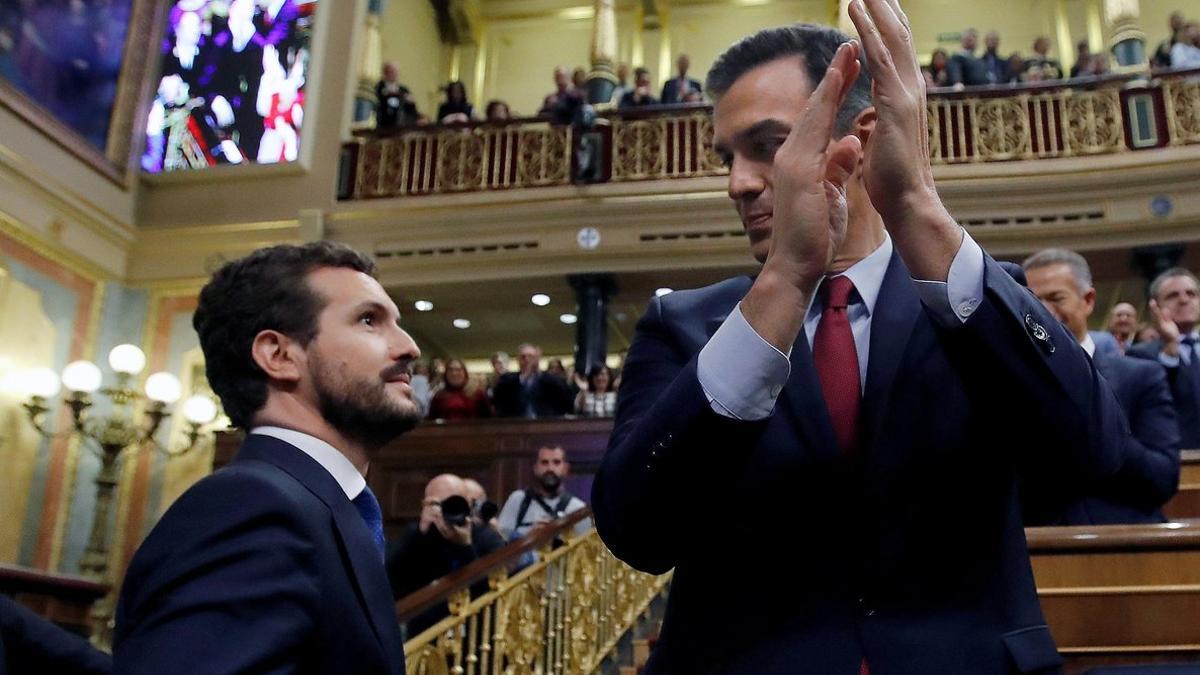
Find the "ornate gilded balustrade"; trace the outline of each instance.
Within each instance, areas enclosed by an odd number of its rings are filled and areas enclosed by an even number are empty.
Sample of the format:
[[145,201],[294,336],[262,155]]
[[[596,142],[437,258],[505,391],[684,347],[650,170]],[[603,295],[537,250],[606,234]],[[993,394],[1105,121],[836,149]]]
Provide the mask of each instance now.
[[[488,575],[489,591],[472,600],[468,586],[455,591],[449,596],[449,616],[405,643],[407,674],[412,675],[453,675],[592,674],[670,581],[670,574],[657,577],[637,571],[614,558],[593,529],[552,551],[548,544],[542,546],[538,562],[509,577],[503,565]],[[570,524],[589,514],[578,511],[569,522],[564,521],[561,530],[568,533]],[[403,599],[399,612],[405,614]]]
[[[412,127],[387,135],[362,134],[344,146],[339,193],[342,199],[364,199],[566,185],[587,174],[590,182],[620,182],[717,176],[727,172],[713,150],[713,125],[709,106],[692,105],[605,112],[590,131],[534,119],[518,120],[506,124]],[[931,161],[936,165],[979,163],[1105,155],[1200,143],[1200,70],[1160,72],[1148,80],[1122,75],[1090,80],[1049,82],[1013,87],[983,87],[963,91],[933,90],[928,96]],[[594,171],[580,171],[581,156],[595,157]]]

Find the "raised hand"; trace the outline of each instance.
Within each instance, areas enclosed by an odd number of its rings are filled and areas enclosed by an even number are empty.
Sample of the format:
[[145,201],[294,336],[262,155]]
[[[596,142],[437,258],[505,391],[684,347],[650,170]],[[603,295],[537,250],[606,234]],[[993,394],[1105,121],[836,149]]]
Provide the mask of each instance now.
[[836,114],[859,73],[858,46],[852,42],[840,46],[822,80],[792,126],[788,136],[774,156],[772,183],[775,191],[772,237],[764,268],[780,272],[784,278],[806,292],[813,291],[828,268],[838,247],[845,238],[847,223],[846,182],[854,170],[861,152],[861,144],[856,136],[849,134],[830,144]]
[[925,89],[926,85],[914,48],[908,21],[897,0],[851,0],[849,14],[859,33],[872,77],[876,124],[864,148],[863,171],[864,185],[873,205],[896,242],[899,251],[916,278],[943,281],[947,278],[950,265],[962,240],[962,231],[945,209],[937,195],[930,165]]
[[1170,356],[1178,356],[1181,337],[1181,332],[1173,318],[1170,309],[1159,305],[1156,300],[1152,299],[1149,304],[1152,322],[1162,341],[1162,352]]

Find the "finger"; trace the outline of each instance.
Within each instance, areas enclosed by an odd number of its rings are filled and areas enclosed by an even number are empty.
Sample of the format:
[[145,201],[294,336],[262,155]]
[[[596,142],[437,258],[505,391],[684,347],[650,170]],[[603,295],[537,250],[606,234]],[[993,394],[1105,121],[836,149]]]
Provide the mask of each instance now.
[[870,70],[874,86],[882,92],[891,91],[896,85],[897,77],[890,53],[884,43],[877,27],[862,0],[852,0],[848,9],[850,17],[858,33]]
[[853,88],[859,77],[861,72],[862,64],[860,60],[861,51],[861,47],[857,41],[852,39],[847,44],[848,48],[851,52],[847,59],[846,67],[841,69],[843,73],[843,86],[838,98],[838,106],[840,107]]
[[821,81],[811,95],[805,108],[791,130],[787,139],[776,155],[776,163],[787,162],[788,159],[804,160],[816,157],[815,153],[799,151],[802,148],[823,148],[828,144],[839,102],[835,97],[842,91],[844,79],[840,68],[845,62],[845,58],[851,49],[844,44],[839,48]]
[[830,146],[825,179],[836,187],[843,188],[857,168],[862,152],[861,140],[853,134],[847,134]]
[[888,0],[865,0],[866,8],[876,27],[880,36],[890,55],[891,60],[902,83],[911,83],[914,77],[920,74],[913,47],[911,34],[902,23]]
[[911,72],[920,75],[921,71],[920,63],[916,53],[910,21],[900,5],[900,0],[886,0],[888,6],[894,15],[901,30],[901,34],[907,46],[905,55],[893,52],[894,57],[898,62],[902,61],[911,68]]

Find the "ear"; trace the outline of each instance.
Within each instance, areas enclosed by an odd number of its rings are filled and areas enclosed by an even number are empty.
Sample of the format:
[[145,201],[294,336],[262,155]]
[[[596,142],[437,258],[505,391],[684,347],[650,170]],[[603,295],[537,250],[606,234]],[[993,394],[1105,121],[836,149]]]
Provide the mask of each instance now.
[[1093,287],[1087,290],[1083,295],[1083,299],[1087,307],[1089,316],[1094,309],[1097,294],[1095,288]]
[[302,365],[300,361],[302,352],[297,343],[282,333],[272,330],[263,330],[256,335],[251,347],[252,357],[256,363],[271,380],[295,383],[301,379]]
[[876,109],[872,106],[864,109],[857,115],[852,124],[849,132],[857,136],[865,147],[868,142],[870,137],[873,132],[877,119]]

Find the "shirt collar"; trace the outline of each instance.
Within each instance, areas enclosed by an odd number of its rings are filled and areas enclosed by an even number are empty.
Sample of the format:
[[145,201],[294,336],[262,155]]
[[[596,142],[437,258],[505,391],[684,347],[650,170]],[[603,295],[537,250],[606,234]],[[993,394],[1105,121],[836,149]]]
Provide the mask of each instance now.
[[349,499],[353,500],[365,489],[366,483],[364,478],[345,455],[328,443],[306,433],[274,426],[260,426],[251,429],[249,433],[273,437],[295,446],[321,465],[336,481]]
[[1089,356],[1094,358],[1096,346],[1091,334],[1087,334],[1084,339],[1080,341],[1080,345]]
[[[885,234],[884,240],[872,253],[855,263],[839,276],[849,277],[867,310],[868,316],[873,315],[876,302],[892,256],[893,246],[889,235]],[[809,317],[824,310],[815,299],[818,295],[814,295],[814,299],[809,311]]]

